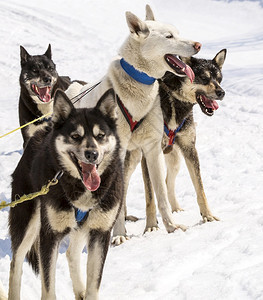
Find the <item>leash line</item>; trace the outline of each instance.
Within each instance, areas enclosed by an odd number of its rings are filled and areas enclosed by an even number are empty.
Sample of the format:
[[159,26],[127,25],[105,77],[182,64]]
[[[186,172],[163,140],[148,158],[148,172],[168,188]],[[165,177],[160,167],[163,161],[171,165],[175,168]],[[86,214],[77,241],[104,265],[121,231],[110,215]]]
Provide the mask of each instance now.
[[59,171],[52,180],[49,181],[47,185],[42,186],[41,190],[37,192],[28,194],[29,195],[18,196],[18,200],[17,198],[15,201],[7,203],[6,201],[2,201],[0,204],[0,210],[7,207],[14,207],[19,204],[33,199],[39,196],[47,194],[49,192],[50,186],[53,186],[57,184],[59,180],[62,176],[63,175],[63,171]]
[[[23,128],[38,121],[51,115],[53,113],[51,112],[50,112],[46,114],[25,124],[0,136],[0,139],[6,136]],[[101,81],[83,91],[77,95],[70,99],[71,101],[77,98],[77,100],[72,103],[75,104],[77,102],[91,91],[97,86],[101,83]]]
[[49,113],[48,113],[36,119],[34,119],[34,120],[27,123],[9,132],[5,133],[5,134],[0,136],[0,138],[2,138],[16,131],[25,127],[38,121],[52,114],[51,112]]

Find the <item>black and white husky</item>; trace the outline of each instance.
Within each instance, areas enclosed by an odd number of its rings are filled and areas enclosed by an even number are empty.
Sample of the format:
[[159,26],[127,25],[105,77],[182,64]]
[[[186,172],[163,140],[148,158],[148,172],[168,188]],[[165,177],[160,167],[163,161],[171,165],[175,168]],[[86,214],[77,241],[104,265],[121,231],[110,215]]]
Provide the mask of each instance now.
[[[100,97],[106,90],[113,88],[117,95],[118,131],[123,152],[123,161],[127,150],[143,152],[145,156],[153,185],[157,196],[158,206],[165,226],[168,232],[172,232],[178,228],[186,228],[175,223],[170,209],[165,181],[165,163],[161,145],[163,130],[163,120],[158,93],[159,85],[157,79],[163,77],[167,70],[178,76],[188,76],[193,80],[194,74],[190,68],[178,58],[178,55],[189,57],[197,53],[201,47],[200,43],[181,38],[177,30],[174,26],[156,21],[151,9],[147,4],[146,9],[146,21],[141,20],[130,12],[126,12],[126,18],[130,34],[119,50],[120,57],[112,62],[106,75],[98,86],[90,93],[77,102],[78,107],[93,107]],[[119,244],[126,239],[124,206],[115,225],[113,243]],[[134,170],[133,160],[129,160],[130,164],[125,165],[125,192],[127,189],[129,179]],[[87,88],[76,85],[72,85],[67,92],[70,98]]]
[[[180,168],[180,159],[182,154],[184,158],[195,189],[200,212],[204,222],[218,220],[212,213],[208,205],[201,177],[200,164],[197,150],[195,146],[196,138],[196,132],[193,113],[193,108],[195,104],[199,104],[201,111],[208,116],[212,116],[219,107],[216,100],[223,100],[225,92],[220,85],[222,78],[222,67],[224,63],[226,55],[226,49],[222,49],[213,59],[187,58],[182,59],[194,70],[195,78],[192,84],[187,77],[180,78],[171,73],[167,73],[160,81],[160,86],[159,90],[161,102],[161,106],[164,119],[164,129],[162,147],[165,154],[165,158],[167,170],[167,175],[166,179],[169,201],[171,206],[172,212],[177,212],[182,210],[177,200],[175,193],[175,180]],[[145,160],[143,157],[142,162],[142,168],[146,194],[146,226],[145,231],[150,231],[155,230],[158,226],[156,216],[156,211],[153,192]]]
[[[67,253],[67,257],[75,295],[75,299],[98,299],[98,294],[103,268],[109,245],[111,230],[120,210],[123,193],[123,173],[119,150],[119,141],[116,128],[116,107],[112,89],[105,93],[94,109],[75,109],[63,91],[59,90],[55,93],[54,104],[54,110],[50,130],[38,130],[27,144],[22,157],[12,176],[12,202],[17,196],[38,191],[59,172],[64,172],[57,185],[50,187],[49,193],[10,209],[9,224],[13,255],[10,267],[9,294],[9,299],[16,300],[20,299],[20,290],[23,260],[26,257],[36,273],[40,271],[42,283],[42,299],[55,299],[55,273],[59,244],[65,235],[70,234],[70,243]],[[83,282],[80,272],[80,256],[85,244],[88,250],[87,273],[86,285]]]
[[[72,82],[68,76],[59,76],[56,70],[56,66],[52,59],[51,46],[50,44],[43,55],[30,55],[23,46],[20,46],[20,50],[21,70],[19,82],[20,82],[19,115],[20,126],[21,126],[37,118],[49,113],[52,113],[53,107],[53,97],[57,89],[66,90]],[[34,132],[42,127],[47,125],[47,121],[50,116],[40,120],[21,129],[22,134],[24,141],[24,148],[29,138],[34,134]],[[79,81],[80,85],[81,81]]]

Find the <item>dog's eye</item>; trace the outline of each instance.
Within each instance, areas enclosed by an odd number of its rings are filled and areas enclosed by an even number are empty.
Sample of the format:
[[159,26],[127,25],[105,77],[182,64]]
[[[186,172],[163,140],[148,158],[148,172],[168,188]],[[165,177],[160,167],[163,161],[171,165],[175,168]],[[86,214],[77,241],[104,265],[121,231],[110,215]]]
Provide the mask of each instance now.
[[76,141],[80,141],[82,138],[79,134],[75,133],[71,135],[71,138]]
[[206,76],[201,76],[201,80],[205,83],[208,83],[210,79]]
[[47,70],[48,69],[49,72],[50,70],[51,72],[55,69],[51,66],[48,66]]
[[104,133],[100,133],[97,135],[97,139],[102,140],[105,136],[105,134]]
[[32,67],[31,71],[34,73],[37,73],[38,71],[39,70],[35,67]]
[[166,38],[170,39],[174,37],[173,36],[172,34],[168,34],[167,33]]

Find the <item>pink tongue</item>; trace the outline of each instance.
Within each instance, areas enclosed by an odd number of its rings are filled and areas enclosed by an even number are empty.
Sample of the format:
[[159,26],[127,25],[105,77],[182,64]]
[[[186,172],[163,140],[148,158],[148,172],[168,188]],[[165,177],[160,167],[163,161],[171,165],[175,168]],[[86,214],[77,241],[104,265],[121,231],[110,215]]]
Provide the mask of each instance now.
[[96,166],[91,164],[86,164],[82,162],[81,164],[82,168],[82,172],[84,184],[88,190],[92,191],[96,191],[99,188],[101,180],[99,174],[97,173]]
[[207,108],[210,108],[214,110],[217,110],[219,107],[218,103],[214,100],[209,99],[203,95],[201,95],[202,99],[204,103]]
[[183,62],[174,55],[170,55],[170,53],[168,56],[170,61],[174,62],[172,63],[174,64],[181,68],[181,72],[182,70],[189,78],[191,82],[192,83],[195,77],[195,75],[193,71],[190,66],[189,66]]
[[38,88],[39,90],[39,95],[43,102],[47,102],[46,103],[50,101],[51,99],[50,91],[50,87],[44,87],[42,88]]

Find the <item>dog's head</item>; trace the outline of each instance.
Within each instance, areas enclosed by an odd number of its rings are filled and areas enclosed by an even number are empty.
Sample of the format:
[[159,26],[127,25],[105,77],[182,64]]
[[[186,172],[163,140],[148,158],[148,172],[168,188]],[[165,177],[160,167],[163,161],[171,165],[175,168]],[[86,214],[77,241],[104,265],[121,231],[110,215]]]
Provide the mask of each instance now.
[[191,85],[189,78],[182,78],[180,79],[172,74],[168,73],[163,77],[163,81],[172,93],[174,97],[180,100],[189,102],[194,104],[198,103],[203,113],[209,116],[213,115],[215,110],[219,108],[218,104],[215,100],[224,100],[225,92],[220,85],[223,77],[222,74],[222,67],[224,63],[226,55],[227,49],[222,49],[224,50],[219,51],[212,60],[195,58],[194,57],[188,58],[182,58],[182,60],[190,66],[193,70],[195,74],[195,79]]
[[55,65],[51,58],[51,45],[49,45],[47,51],[42,55],[36,55],[32,56],[26,51],[24,47],[20,46],[21,69],[20,82],[21,86],[25,86],[27,90],[32,99],[38,104],[42,104],[49,103],[51,100],[52,90],[57,80],[58,76]]
[[53,132],[53,139],[55,148],[59,158],[59,163],[63,170],[72,176],[81,180],[87,189],[91,191],[97,190],[100,185],[100,176],[115,156],[117,151],[119,142],[116,132],[116,126],[115,122],[117,117],[115,98],[112,90],[107,91],[98,103],[95,108],[90,109],[84,108],[80,109],[76,109],[63,91],[58,90],[54,97],[54,109],[52,119],[54,125]]
[[130,35],[127,40],[120,49],[120,55],[137,69],[155,78],[161,78],[167,70],[178,76],[188,76],[192,82],[194,78],[194,74],[189,66],[182,61],[179,56],[189,57],[199,52],[201,45],[200,43],[181,38],[178,31],[174,26],[156,21],[149,5],[146,5],[146,21],[142,21],[136,16],[130,12],[126,12],[126,18],[128,26],[130,30]]

